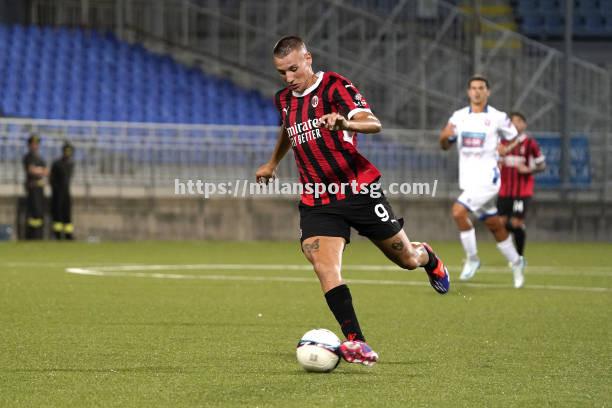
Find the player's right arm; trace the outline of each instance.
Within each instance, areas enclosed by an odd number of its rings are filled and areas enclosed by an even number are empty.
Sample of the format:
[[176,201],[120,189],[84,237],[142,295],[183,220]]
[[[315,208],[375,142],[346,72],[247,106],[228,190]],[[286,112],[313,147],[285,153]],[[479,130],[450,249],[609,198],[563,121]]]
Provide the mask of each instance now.
[[440,147],[444,150],[448,150],[451,146],[456,140],[456,126],[449,122],[441,132],[439,138]]
[[281,125],[279,132],[278,139],[271,157],[269,161],[258,168],[256,172],[256,181],[266,183],[272,178],[274,178],[276,168],[291,147],[285,127]]

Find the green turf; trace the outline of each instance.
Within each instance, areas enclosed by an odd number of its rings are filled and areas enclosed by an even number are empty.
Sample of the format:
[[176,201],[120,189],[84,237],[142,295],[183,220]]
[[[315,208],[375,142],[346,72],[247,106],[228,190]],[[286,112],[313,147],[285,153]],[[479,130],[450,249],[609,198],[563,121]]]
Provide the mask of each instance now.
[[[528,244],[529,266],[526,288],[517,291],[511,287],[511,275],[491,242],[480,244],[483,268],[473,280],[483,287],[453,282],[452,292],[441,297],[428,286],[355,284],[351,285],[355,305],[367,338],[382,360],[372,369],[343,363],[331,374],[307,374],[295,362],[295,343],[310,328],[326,327],[340,334],[315,281],[304,282],[184,279],[204,275],[312,278],[309,270],[204,270],[180,268],[139,272],[182,275],[183,280],[125,276],[86,276],[65,273],[67,267],[138,264],[152,265],[225,263],[306,265],[296,243],[145,242],[88,244],[84,243],[0,244],[0,407],[67,406],[129,407],[212,406],[284,407],[533,406],[611,406],[612,252],[609,244]],[[345,279],[426,282],[422,271],[350,270],[350,265],[390,265],[369,243],[355,242],[345,251]],[[461,255],[459,243],[433,244],[452,266],[451,277],[457,278]]]

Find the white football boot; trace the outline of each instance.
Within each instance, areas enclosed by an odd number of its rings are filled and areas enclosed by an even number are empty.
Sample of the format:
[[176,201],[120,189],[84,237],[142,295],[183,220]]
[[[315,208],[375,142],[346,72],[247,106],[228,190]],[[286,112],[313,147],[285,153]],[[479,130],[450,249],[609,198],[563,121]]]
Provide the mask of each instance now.
[[520,288],[523,286],[524,282],[524,277],[525,261],[523,256],[520,256],[519,260],[514,264],[510,265],[513,273],[514,283],[514,287],[516,288]]
[[466,259],[460,276],[460,280],[462,281],[466,281],[472,278],[473,277],[480,266],[480,260],[477,258],[473,259]]

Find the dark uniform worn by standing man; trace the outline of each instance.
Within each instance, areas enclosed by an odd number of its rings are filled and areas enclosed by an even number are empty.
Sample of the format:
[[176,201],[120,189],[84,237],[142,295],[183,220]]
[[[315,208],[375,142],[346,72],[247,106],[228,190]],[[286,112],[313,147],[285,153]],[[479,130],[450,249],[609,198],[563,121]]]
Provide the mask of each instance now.
[[69,240],[73,240],[73,225],[71,219],[71,205],[70,182],[72,177],[74,165],[72,158],[74,149],[70,143],[66,142],[62,148],[62,156],[53,162],[51,169],[50,182],[52,189],[52,194],[51,211],[53,222],[53,230],[55,238],[59,240],[63,238]]
[[26,195],[26,228],[25,239],[43,239],[44,214],[44,188],[45,182],[44,177],[48,175],[48,171],[45,161],[40,157],[39,152],[40,137],[34,134],[28,138],[28,152],[23,158],[23,164],[26,175],[25,185]]

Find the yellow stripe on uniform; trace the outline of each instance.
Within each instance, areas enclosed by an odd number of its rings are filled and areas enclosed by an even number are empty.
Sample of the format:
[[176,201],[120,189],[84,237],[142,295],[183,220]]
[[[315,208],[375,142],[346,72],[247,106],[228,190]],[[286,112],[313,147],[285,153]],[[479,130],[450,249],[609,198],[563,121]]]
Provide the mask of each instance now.
[[33,228],[38,228],[42,227],[43,223],[43,219],[41,218],[28,218],[27,221],[28,226],[32,227]]
[[74,228],[72,223],[68,223],[64,225],[64,232],[67,233],[72,233],[74,229]]
[[53,231],[56,232],[62,232],[64,229],[64,224],[60,222],[55,222],[53,225]]

